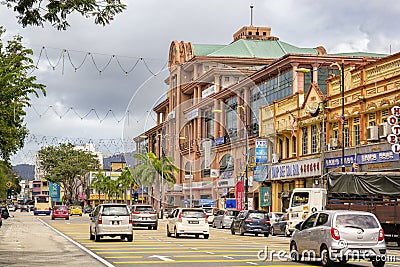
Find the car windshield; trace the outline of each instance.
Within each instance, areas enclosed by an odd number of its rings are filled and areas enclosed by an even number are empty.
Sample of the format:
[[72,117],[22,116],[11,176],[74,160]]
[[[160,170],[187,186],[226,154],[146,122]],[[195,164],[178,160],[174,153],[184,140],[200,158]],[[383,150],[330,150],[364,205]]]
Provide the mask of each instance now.
[[249,216],[247,217],[254,219],[263,219],[267,216],[266,215],[265,213],[249,213]]
[[65,206],[55,206],[54,209],[57,210],[67,210],[67,207]]
[[102,214],[106,216],[120,216],[129,215],[128,210],[126,206],[105,206],[104,205]]
[[338,215],[336,218],[336,227],[355,227],[364,229],[368,229],[379,228],[379,226],[377,222],[374,217],[370,215],[358,214],[346,214],[344,215]]
[[292,200],[293,198],[292,207],[301,206],[307,204],[309,199],[309,193],[307,192],[295,192],[297,193],[293,193]]
[[185,218],[204,218],[205,216],[203,211],[199,210],[186,210],[182,211],[182,217]]
[[135,209],[135,211],[140,211],[138,212],[143,211],[154,211],[153,207],[151,206],[137,206]]
[[81,209],[81,207],[79,206],[73,206],[72,209]]
[[227,212],[227,215],[230,216],[237,216],[239,212],[240,211],[231,210]]

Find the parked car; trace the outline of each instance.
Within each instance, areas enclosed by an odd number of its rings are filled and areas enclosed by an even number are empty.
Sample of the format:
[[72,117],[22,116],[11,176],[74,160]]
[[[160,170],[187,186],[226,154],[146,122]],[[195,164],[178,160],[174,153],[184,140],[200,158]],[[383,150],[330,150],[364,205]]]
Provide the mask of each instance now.
[[132,219],[132,225],[135,226],[139,226],[148,227],[149,230],[154,229],[152,230],[157,230],[158,226],[158,222],[157,213],[153,207],[154,206],[148,205],[134,205],[131,207]]
[[52,209],[51,215],[51,219],[54,220],[57,218],[66,219],[64,220],[69,220],[69,218],[68,207],[64,205],[55,205]]
[[16,210],[16,206],[12,204],[8,205],[8,210],[11,212],[15,212]]
[[100,241],[101,238],[105,236],[115,237],[116,236],[120,236],[121,240],[126,238],[128,242],[133,242],[132,216],[128,207],[126,204],[116,204],[110,203],[108,204],[104,204],[98,205],[90,215],[91,219],[90,228],[90,240]]
[[268,215],[270,219],[271,224],[278,221],[285,213],[281,212],[272,212],[268,213]]
[[268,237],[270,233],[270,226],[271,228],[270,222],[267,211],[257,210],[244,210],[239,213],[237,217],[234,218],[231,227],[231,232],[233,235],[238,231],[242,236],[246,233],[253,233],[256,237],[259,234],[264,234],[265,237]]
[[7,206],[1,206],[0,208],[1,212],[0,212],[2,216],[3,219],[8,219],[10,216],[10,214]]
[[73,215],[77,215],[82,216],[82,207],[80,206],[71,206],[69,210],[69,214],[72,216]]
[[30,210],[28,205],[26,204],[21,204],[20,207],[20,212],[25,212],[23,211],[29,212]]
[[212,224],[214,219],[214,212],[215,208],[213,207],[202,207],[205,212],[207,216],[207,222],[210,224]]
[[271,228],[271,235],[281,235],[290,236],[291,233],[290,232],[288,226],[288,220],[287,214],[283,214],[277,221],[272,223]]
[[180,237],[181,234],[186,234],[198,236],[203,235],[205,239],[209,239],[209,225],[207,221],[207,216],[203,208],[177,208],[169,215],[166,230],[167,228],[167,236],[171,237],[173,233],[176,238]]
[[90,214],[93,210],[92,206],[88,205],[89,206],[85,206],[83,209],[83,213],[88,214],[89,213]]
[[342,264],[346,263],[349,259],[371,260],[374,267],[383,267],[385,263],[384,258],[386,255],[386,246],[384,238],[384,232],[378,220],[374,214],[367,212],[359,211],[337,210],[322,210],[314,213],[303,222],[297,224],[291,238],[290,245],[291,257],[293,261],[298,261],[302,259],[302,255],[307,254],[311,257],[306,257],[307,262],[312,260],[313,255],[316,259],[320,258],[323,266],[331,266],[334,261],[338,261]]
[[213,223],[213,227],[220,228],[222,228],[221,229],[226,227],[229,228],[232,224],[233,218],[235,218],[239,213],[239,211],[237,210],[219,210],[214,217]]

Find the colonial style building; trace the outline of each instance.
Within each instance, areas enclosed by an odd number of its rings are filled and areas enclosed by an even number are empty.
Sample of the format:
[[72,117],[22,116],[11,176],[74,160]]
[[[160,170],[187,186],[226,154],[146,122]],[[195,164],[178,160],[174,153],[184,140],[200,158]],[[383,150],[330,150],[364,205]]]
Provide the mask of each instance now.
[[[176,185],[166,187],[166,201],[169,206],[196,205],[206,205],[211,204],[221,208],[229,206],[241,209],[246,203],[249,208],[259,208],[270,209],[274,202],[288,195],[293,188],[308,185],[293,169],[289,178],[275,168],[287,161],[295,161],[303,164],[308,172],[307,177],[320,177],[322,172],[321,149],[317,133],[321,127],[314,117],[309,114],[309,110],[314,110],[326,101],[327,90],[326,81],[330,76],[330,72],[341,72],[331,66],[332,62],[345,62],[346,66],[357,66],[378,60],[382,55],[357,53],[351,54],[328,54],[323,47],[309,48],[300,48],[281,41],[276,37],[270,35],[270,27],[242,27],[234,34],[233,42],[227,45],[207,45],[173,41],[170,48],[169,61],[169,76],[165,81],[169,86],[167,98],[153,109],[157,114],[157,125],[136,137],[137,152],[152,151],[161,158],[165,155],[173,157],[175,165],[182,171],[176,177]],[[307,133],[310,139],[303,141],[299,125],[310,128]],[[304,141],[313,145],[302,152]],[[277,204],[273,209],[282,209],[286,204]],[[233,206],[230,198],[236,199]],[[316,129],[310,125],[316,124]]]

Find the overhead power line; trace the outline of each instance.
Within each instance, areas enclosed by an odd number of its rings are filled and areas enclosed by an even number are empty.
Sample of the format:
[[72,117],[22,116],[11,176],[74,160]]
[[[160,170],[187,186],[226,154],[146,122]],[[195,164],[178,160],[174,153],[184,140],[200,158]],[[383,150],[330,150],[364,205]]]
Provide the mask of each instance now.
[[[48,53],[48,49],[44,45],[40,50],[38,58],[36,62],[35,67],[30,74],[37,70],[40,62],[45,59],[41,58],[44,56],[49,66],[54,70],[60,67],[62,68],[62,73],[64,73],[65,67],[65,61],[69,62],[75,72],[82,68],[89,58],[90,58],[93,65],[97,71],[101,74],[105,72],[110,66],[113,61],[115,62],[123,74],[127,75],[134,71],[139,63],[143,63],[147,70],[151,75],[156,76],[167,66],[167,62],[165,62],[161,69],[157,71],[150,68],[148,61],[152,59],[147,59],[143,57],[129,57],[123,56],[102,54],[90,52],[76,51],[85,54],[81,62],[77,63],[72,61],[71,53],[73,50],[64,49],[60,49],[60,54],[53,63]],[[133,60],[132,66],[127,68],[122,65],[121,60],[123,58],[127,58]],[[104,66],[100,66],[100,61],[95,59],[96,54],[98,56],[107,56],[108,58]]]

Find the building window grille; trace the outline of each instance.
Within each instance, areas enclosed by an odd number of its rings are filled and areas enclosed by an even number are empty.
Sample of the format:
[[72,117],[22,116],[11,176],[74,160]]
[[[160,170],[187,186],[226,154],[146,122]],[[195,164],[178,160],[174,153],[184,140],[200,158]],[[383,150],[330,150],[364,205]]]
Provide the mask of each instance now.
[[302,154],[304,155],[308,154],[308,131],[307,127],[302,127]]
[[317,129],[316,125],[312,125],[311,128],[311,153],[316,153],[317,151],[318,144],[317,139]]

